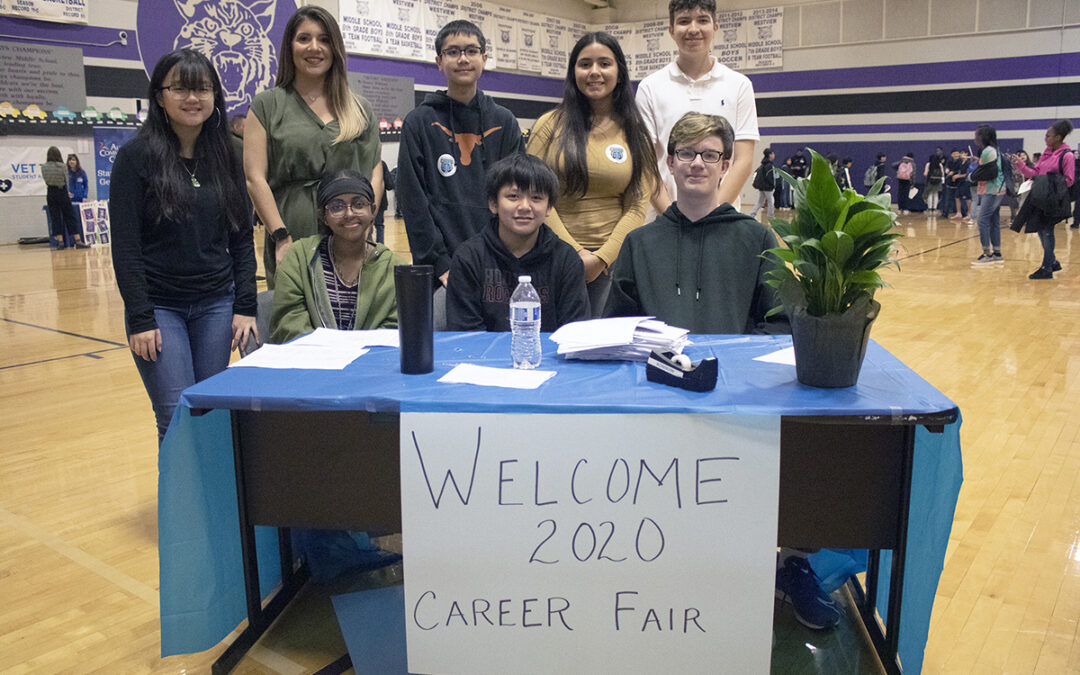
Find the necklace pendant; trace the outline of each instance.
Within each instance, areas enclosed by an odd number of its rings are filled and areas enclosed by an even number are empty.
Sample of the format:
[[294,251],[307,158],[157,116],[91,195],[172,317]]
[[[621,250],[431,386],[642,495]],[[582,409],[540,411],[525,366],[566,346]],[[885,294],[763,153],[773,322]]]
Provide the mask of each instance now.
[[201,186],[200,182],[198,180],[194,175],[191,175],[191,184],[196,188],[200,188]]

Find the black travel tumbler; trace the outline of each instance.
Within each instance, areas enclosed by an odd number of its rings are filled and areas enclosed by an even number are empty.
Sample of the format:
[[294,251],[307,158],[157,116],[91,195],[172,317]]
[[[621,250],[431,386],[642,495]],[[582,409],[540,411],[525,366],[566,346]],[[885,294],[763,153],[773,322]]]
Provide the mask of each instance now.
[[399,329],[400,355],[400,369],[403,374],[421,374],[433,372],[433,306],[432,301],[434,272],[432,265],[395,265],[394,273]]

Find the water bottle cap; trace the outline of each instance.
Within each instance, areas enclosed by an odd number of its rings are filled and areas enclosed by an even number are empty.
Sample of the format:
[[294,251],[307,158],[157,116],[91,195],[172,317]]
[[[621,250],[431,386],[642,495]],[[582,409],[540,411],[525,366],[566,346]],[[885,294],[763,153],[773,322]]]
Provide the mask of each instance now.
[[518,278],[518,282],[521,283],[531,283],[531,275],[520,275]]

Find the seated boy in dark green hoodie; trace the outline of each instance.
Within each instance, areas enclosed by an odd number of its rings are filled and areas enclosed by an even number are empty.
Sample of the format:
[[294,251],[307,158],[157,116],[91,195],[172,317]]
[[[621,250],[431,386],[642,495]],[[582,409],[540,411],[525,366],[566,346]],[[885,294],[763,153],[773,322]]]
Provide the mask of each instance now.
[[509,301],[521,275],[528,275],[541,300],[541,331],[550,333],[566,323],[590,318],[583,264],[576,251],[544,224],[558,192],[558,178],[544,162],[532,155],[518,154],[500,160],[490,168],[487,178],[487,199],[491,216],[487,226],[460,246],[453,256],[447,286],[447,326],[449,330],[466,331],[478,330],[509,331]]
[[727,334],[788,332],[785,319],[766,320],[765,314],[779,302],[764,281],[768,263],[760,254],[778,245],[774,235],[763,225],[720,200],[719,184],[729,166],[734,142],[733,129],[724,117],[689,112],[677,121],[669,137],[667,162],[677,187],[676,201],[654,221],[628,234],[612,271],[612,287],[603,316],[652,315],[671,325],[702,334]]
[[[778,243],[768,228],[719,199],[719,183],[729,165],[733,143],[732,127],[723,117],[689,112],[674,125],[668,144],[668,164],[677,186],[677,200],[653,222],[628,234],[612,270],[612,285],[604,316],[653,315],[669,324],[701,334],[722,334],[762,332],[789,332],[786,319],[765,320],[766,312],[780,303],[764,280],[770,264],[761,255]],[[834,598],[824,592],[807,558],[807,551],[781,548],[777,561],[776,596],[792,604],[796,619],[812,629],[829,629],[836,625],[841,615]]]

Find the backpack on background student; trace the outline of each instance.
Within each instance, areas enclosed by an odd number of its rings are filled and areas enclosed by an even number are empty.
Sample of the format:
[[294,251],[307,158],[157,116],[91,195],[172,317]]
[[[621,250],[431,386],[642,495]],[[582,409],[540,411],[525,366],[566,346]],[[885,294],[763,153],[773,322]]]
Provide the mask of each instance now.
[[775,170],[772,163],[760,165],[757,171],[751,187],[760,191],[766,192],[774,190],[776,186]]
[[897,179],[907,181],[911,179],[913,168],[913,162],[902,161],[897,168]]
[[870,188],[877,182],[877,168],[876,164],[872,164],[865,172],[863,182],[865,187]]

